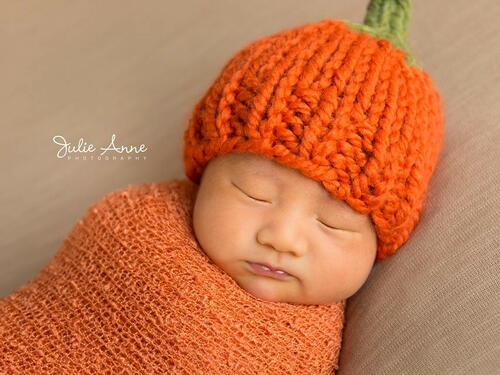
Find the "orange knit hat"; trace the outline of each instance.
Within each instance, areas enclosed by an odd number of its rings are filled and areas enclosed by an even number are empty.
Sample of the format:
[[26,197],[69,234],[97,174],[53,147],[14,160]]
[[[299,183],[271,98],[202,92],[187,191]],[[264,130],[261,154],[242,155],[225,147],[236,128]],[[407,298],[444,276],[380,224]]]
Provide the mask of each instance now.
[[343,200],[356,211],[369,215],[376,229],[378,241],[377,260],[395,252],[407,239],[419,220],[426,196],[429,181],[434,171],[442,145],[444,122],[441,99],[428,73],[422,70],[407,46],[406,38],[410,6],[409,0],[371,0],[363,25],[343,20],[325,20],[284,30],[253,42],[236,53],[226,64],[212,85],[195,107],[184,135],[183,157],[186,176],[198,185],[205,167],[212,158],[232,152],[246,152],[258,154],[290,167],[319,182],[336,198]]

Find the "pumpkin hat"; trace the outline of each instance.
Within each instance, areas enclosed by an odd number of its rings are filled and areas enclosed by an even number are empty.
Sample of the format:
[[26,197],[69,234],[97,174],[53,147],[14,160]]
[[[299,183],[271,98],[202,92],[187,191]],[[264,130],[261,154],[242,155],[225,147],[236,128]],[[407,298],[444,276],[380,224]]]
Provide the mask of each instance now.
[[183,158],[186,177],[198,184],[208,162],[214,157],[232,152],[245,152],[259,154],[281,164],[298,170],[304,175],[319,182],[333,197],[343,200],[356,211],[370,216],[377,233],[377,260],[394,253],[408,238],[418,222],[425,200],[430,179],[435,169],[442,145],[444,122],[441,99],[429,74],[425,72],[412,54],[407,43],[410,4],[409,0],[373,0],[369,3],[363,25],[344,20],[328,19],[283,30],[257,40],[237,52],[225,65],[211,86],[195,106],[184,134]]

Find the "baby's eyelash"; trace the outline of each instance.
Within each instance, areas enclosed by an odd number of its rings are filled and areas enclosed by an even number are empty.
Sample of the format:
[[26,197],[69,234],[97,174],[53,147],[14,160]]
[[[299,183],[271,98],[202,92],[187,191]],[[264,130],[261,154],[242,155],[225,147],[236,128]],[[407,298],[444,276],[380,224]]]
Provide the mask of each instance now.
[[246,193],[243,193],[246,195],[251,199],[256,201],[264,203],[268,203],[268,201],[263,200],[256,198],[253,197]]
[[319,222],[326,227],[333,230],[337,230],[340,228],[333,227],[322,222],[323,221],[317,220]]
[[[231,182],[233,186],[234,186],[242,193],[247,197],[255,201],[262,203],[271,203],[267,201],[253,197],[244,191],[232,182]],[[318,222],[327,228],[331,230],[340,230],[340,228],[337,228],[329,225],[317,219]]]
[[247,193],[243,191],[243,190],[233,183],[232,183],[239,191],[249,198],[255,201],[263,203],[269,203],[268,201],[259,199],[251,196]]

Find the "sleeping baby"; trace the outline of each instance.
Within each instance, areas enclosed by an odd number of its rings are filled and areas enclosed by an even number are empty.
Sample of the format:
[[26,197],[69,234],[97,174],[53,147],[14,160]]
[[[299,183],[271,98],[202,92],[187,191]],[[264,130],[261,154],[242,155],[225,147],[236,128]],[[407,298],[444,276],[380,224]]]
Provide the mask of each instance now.
[[405,243],[418,222],[441,148],[444,126],[440,97],[429,75],[419,67],[406,44],[409,1],[372,0],[363,24],[329,19],[292,28],[262,38],[241,49],[227,63],[195,107],[184,135],[183,159],[186,178],[134,185],[107,194],[91,206],[75,225],[49,263],[31,280],[0,301],[0,373],[10,374],[298,374],[333,374],[338,367],[347,299],[363,286],[375,262],[393,254]]
[[194,230],[199,243],[209,258],[228,274],[246,291],[263,300],[301,304],[326,304],[339,302],[354,294],[366,280],[375,261],[377,242],[375,229],[368,215],[358,213],[341,200],[333,198],[321,184],[293,169],[258,155],[246,153],[232,153],[212,159],[204,173],[197,195],[193,218]]

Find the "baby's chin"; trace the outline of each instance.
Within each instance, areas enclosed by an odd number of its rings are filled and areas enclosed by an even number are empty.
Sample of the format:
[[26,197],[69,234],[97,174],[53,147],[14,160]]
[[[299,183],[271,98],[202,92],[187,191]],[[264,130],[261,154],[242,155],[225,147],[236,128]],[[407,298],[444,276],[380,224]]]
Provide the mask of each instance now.
[[264,301],[276,302],[297,303],[292,301],[291,302],[291,298],[286,296],[283,290],[283,285],[276,285],[283,282],[278,280],[274,280],[270,278],[257,276],[251,276],[241,280],[236,280],[240,287],[253,296]]
[[242,280],[236,280],[237,284],[248,293],[257,298],[264,301],[287,303],[297,305],[310,305],[333,304],[341,302],[343,300],[313,301],[306,301],[303,297],[293,294],[293,285],[283,286],[285,285],[277,285],[274,283],[281,283],[281,281],[276,281],[270,278],[256,276],[255,278],[246,278]]

